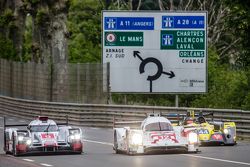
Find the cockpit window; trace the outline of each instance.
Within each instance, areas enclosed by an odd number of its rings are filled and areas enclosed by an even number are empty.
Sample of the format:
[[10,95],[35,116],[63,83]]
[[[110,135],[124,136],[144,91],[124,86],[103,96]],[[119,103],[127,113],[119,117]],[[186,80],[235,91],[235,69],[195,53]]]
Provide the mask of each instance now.
[[145,130],[148,131],[173,131],[173,128],[171,124],[164,122],[154,122],[156,123],[152,123],[145,126]]
[[198,117],[197,120],[198,123],[203,124],[201,123],[206,123],[206,119],[203,117]]
[[57,125],[32,125],[34,126],[30,126],[30,131],[33,132],[54,132],[58,130],[58,129]]

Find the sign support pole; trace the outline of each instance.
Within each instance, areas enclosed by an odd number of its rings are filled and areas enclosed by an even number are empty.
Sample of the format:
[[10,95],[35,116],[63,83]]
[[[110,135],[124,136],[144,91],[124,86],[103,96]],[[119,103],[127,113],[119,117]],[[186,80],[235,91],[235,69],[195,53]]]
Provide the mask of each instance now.
[[175,107],[179,107],[179,99],[178,95],[175,95]]

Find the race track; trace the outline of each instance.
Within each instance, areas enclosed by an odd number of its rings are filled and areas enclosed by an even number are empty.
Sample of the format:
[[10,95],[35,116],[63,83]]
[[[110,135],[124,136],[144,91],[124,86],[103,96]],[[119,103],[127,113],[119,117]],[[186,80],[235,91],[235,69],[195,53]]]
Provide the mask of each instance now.
[[[84,135],[84,153],[80,155],[50,155],[28,156],[14,157],[10,155],[5,155],[2,149],[3,147],[3,120],[0,116],[0,167],[42,167],[46,166],[61,167],[202,167],[239,167],[250,166],[250,142],[240,142],[235,146],[225,146],[203,147],[200,148],[202,152],[197,154],[169,154],[149,155],[127,156],[128,155],[114,154],[112,147],[112,129],[88,128],[82,127]],[[28,121],[11,117],[7,117],[7,123],[11,124],[16,123],[23,123]]]

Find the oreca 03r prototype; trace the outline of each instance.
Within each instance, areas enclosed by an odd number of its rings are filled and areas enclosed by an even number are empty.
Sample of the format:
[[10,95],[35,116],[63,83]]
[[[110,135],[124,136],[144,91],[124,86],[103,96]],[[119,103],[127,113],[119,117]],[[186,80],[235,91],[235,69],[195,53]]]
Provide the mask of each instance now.
[[[213,118],[213,113],[201,114],[203,113],[196,114],[192,113],[194,114],[187,114],[187,117],[184,119],[183,124],[184,128],[185,126],[185,132],[192,131],[195,129],[197,130],[199,135],[199,139],[202,145],[205,145],[210,144],[208,145],[214,144],[219,145],[217,144],[224,145],[235,145],[236,143],[236,126],[234,122],[230,122],[214,121]],[[212,120],[208,122],[205,118],[204,116],[212,116]]]
[[40,116],[34,120],[30,122],[25,130],[20,130],[14,127],[21,126],[25,125],[7,125],[4,118],[4,149],[6,153],[11,153],[16,156],[23,154],[33,153],[66,152],[78,153],[82,153],[83,144],[82,139],[82,132],[80,128],[73,128],[64,124],[56,124],[56,122],[44,116]]
[[[116,153],[139,154],[149,153],[161,151],[160,152],[178,151],[185,152],[198,152],[199,142],[198,136],[196,130],[183,134],[184,126],[172,126],[170,121],[166,118],[161,116],[158,114],[150,114],[141,124],[140,129],[131,129],[130,127],[116,128],[114,126],[114,145],[113,147]],[[120,123],[114,123],[115,125]]]

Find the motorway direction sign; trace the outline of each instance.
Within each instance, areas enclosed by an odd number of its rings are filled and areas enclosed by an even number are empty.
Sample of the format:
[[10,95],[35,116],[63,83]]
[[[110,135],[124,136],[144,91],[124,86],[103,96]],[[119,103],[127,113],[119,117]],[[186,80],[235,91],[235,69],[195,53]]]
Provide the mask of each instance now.
[[195,12],[174,12],[122,11],[102,11],[102,63],[110,63],[110,80],[111,92],[128,93],[203,93],[207,92],[207,12],[203,11]]

